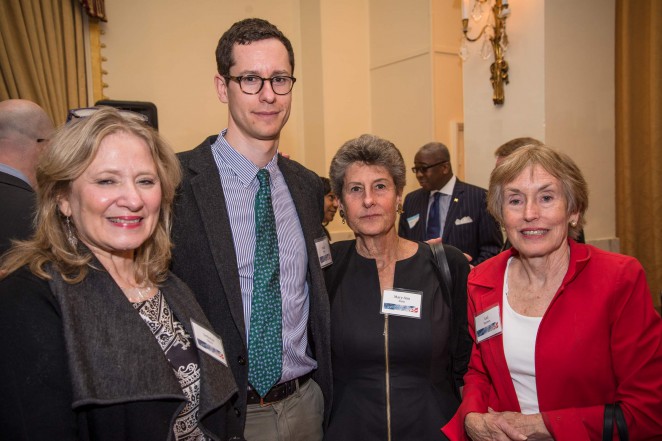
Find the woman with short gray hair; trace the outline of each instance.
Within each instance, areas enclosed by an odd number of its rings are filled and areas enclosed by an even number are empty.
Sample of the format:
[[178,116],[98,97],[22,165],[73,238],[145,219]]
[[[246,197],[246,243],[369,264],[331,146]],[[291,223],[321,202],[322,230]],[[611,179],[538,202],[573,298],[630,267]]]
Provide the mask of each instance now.
[[430,246],[400,238],[396,230],[397,213],[401,210],[402,193],[406,182],[404,160],[393,143],[372,135],[363,135],[345,143],[333,158],[330,173],[333,189],[339,199],[340,215],[356,236],[356,240],[337,242],[332,245],[333,265],[327,269],[326,278],[331,304],[331,339],[334,382],[333,404],[328,429],[325,435],[327,441],[364,441],[394,439],[443,439],[438,427],[449,420],[459,405],[459,393],[471,346],[466,319],[466,281],[469,270],[468,260],[455,247],[438,245],[435,250],[448,258],[448,274],[445,278]]

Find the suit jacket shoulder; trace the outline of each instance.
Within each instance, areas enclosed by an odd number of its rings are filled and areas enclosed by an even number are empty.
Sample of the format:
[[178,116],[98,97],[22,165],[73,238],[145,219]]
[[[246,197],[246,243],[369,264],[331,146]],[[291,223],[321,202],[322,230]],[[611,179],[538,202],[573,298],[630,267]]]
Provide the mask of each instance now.
[[12,239],[23,240],[28,238],[32,233],[32,222],[34,214],[36,199],[36,195],[33,189],[27,183],[20,179],[6,173],[0,172],[0,209],[0,254],[4,253],[10,247]]

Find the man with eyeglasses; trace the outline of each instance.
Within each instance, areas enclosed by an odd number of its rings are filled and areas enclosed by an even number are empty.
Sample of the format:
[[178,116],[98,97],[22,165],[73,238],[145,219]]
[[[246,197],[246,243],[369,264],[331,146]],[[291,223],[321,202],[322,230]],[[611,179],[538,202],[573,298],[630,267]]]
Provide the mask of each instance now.
[[280,134],[289,117],[292,99],[294,59],[291,43],[275,26],[262,19],[247,19],[236,23],[221,37],[216,50],[218,72],[214,78],[218,99],[228,105],[228,125],[220,134],[210,137],[194,150],[179,154],[185,177],[175,205],[173,271],[191,287],[219,336],[238,387],[235,410],[239,426],[232,439],[321,441],[324,417],[331,395],[329,309],[321,262],[328,261],[328,242],[322,228],[323,196],[322,183],[318,176],[301,165],[278,154]]
[[0,102],[0,255],[10,247],[12,239],[27,239],[32,233],[32,220],[36,197],[34,189],[36,185],[36,166],[42,149],[54,129],[51,119],[41,107],[33,102],[21,99],[10,99]]
[[476,186],[462,182],[453,175],[448,148],[443,143],[431,142],[421,147],[415,156],[412,170],[422,188],[409,193],[406,197],[400,218],[398,234],[402,237],[412,240],[424,241],[441,237],[442,242],[456,247],[472,258],[471,265],[477,265],[500,252],[503,244],[503,238],[496,220],[487,212],[486,199],[486,190]]

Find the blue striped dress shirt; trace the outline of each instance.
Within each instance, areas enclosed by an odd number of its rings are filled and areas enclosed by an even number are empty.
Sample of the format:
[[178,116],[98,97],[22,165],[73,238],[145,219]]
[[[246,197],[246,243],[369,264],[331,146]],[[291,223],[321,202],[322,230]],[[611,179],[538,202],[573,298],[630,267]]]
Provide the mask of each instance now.
[[[291,380],[309,372],[317,367],[316,361],[306,354],[308,342],[307,325],[309,314],[309,288],[306,280],[308,260],[302,229],[296,209],[287,185],[277,163],[278,154],[264,167],[269,171],[271,179],[270,185],[277,232],[280,262],[280,278],[282,302],[283,368],[280,382]],[[253,277],[254,271],[255,234],[254,203],[259,187],[257,177],[258,167],[231,147],[224,136],[225,129],[212,146],[212,152],[219,172],[231,226],[239,273],[247,340],[250,327],[250,321]]]

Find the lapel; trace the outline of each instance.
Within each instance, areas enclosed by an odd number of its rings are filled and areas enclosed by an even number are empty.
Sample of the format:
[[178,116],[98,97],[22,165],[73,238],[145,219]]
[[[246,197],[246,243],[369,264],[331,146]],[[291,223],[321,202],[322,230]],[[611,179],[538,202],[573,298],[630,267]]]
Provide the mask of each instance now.
[[[476,267],[472,270],[474,273],[469,282],[469,289],[475,293],[471,297],[475,305],[475,315],[481,314],[496,305],[499,306],[500,320],[503,324],[503,295],[504,273],[508,259],[512,256],[513,250],[502,253],[496,257],[493,265]],[[498,397],[504,404],[504,408],[520,410],[514,386],[510,377],[503,345],[503,335],[501,334],[477,344],[483,357],[485,366],[492,366],[489,373],[494,384],[495,391],[505,391],[506,395]],[[475,326],[473,322],[472,325],[475,334]],[[469,320],[476,320],[473,316]],[[488,356],[492,360],[487,360]]]
[[[216,163],[211,152],[210,142],[196,149],[197,154],[191,158],[189,165],[192,175],[190,182],[191,187],[205,231],[199,233],[206,234],[211,244],[211,251],[221,284],[228,302],[233,319],[238,329],[243,330],[245,329],[241,291],[232,231],[228,215],[222,186]],[[239,332],[246,345],[246,332]]]
[[[234,378],[229,368],[202,351],[198,350],[199,365],[201,378],[200,391],[200,421],[205,416],[216,410],[232,396],[237,390]],[[161,291],[174,314],[186,329],[191,338],[191,344],[195,345],[191,319],[194,320],[206,329],[213,332],[213,328],[196,302],[192,300],[194,296],[187,286],[172,274]]]
[[410,240],[416,240],[425,241],[427,233],[428,211],[430,192],[420,189],[413,193],[412,194],[412,205],[413,211],[410,216],[417,214],[419,215],[419,219],[412,229],[411,227]]
[[463,203],[464,191],[464,184],[458,179],[455,184],[449,205],[444,225],[444,230],[442,236],[442,242],[446,243],[449,241],[449,237],[454,225],[454,221],[458,218],[458,214],[461,210],[461,204]]
[[[161,400],[169,403],[166,410],[173,413],[184,405],[185,398],[180,385],[153,334],[113,280],[97,260],[93,259],[91,263],[96,269],[91,268],[84,280],[76,284],[66,283],[55,269],[49,269],[51,291],[58,301],[62,315],[63,330],[71,375],[74,409],[90,404],[121,403],[150,400]],[[198,361],[200,369],[200,419],[218,409],[231,398],[237,390],[231,370],[198,349]],[[160,289],[173,314],[184,327],[191,338],[191,344],[195,346],[191,317],[207,329],[213,329],[187,286],[171,273]]]
[[[166,397],[179,402],[185,400],[181,388],[152,333],[108,273],[102,269],[90,269],[86,278],[76,284],[65,283],[57,270],[50,268],[50,288],[60,307],[69,368],[71,375],[74,409],[91,403],[136,401],[148,397]],[[103,268],[95,258],[90,263],[97,268]]]

